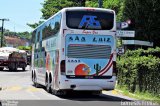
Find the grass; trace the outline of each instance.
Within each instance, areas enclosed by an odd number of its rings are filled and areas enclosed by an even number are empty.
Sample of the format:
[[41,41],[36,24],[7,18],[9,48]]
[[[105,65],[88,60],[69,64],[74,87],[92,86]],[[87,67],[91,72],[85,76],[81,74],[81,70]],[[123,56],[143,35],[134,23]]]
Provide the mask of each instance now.
[[125,87],[121,87],[117,85],[116,87],[117,91],[118,91],[124,95],[128,96],[132,98],[134,98],[140,100],[150,101],[160,104],[160,95],[159,97],[147,92],[138,92],[132,93],[128,91]]

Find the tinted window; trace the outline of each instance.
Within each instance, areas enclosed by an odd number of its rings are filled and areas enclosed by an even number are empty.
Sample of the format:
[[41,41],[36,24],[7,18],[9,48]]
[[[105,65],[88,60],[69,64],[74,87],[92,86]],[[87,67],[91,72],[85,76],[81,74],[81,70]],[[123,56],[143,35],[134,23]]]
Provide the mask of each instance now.
[[112,12],[96,11],[67,11],[66,14],[67,21],[67,25],[69,28],[80,29],[88,29],[92,30],[96,29],[103,30],[109,30],[113,28],[114,20],[114,14]]
[[40,40],[40,32],[39,30],[37,37],[37,41],[35,42],[39,42]]
[[36,30],[35,29],[32,33],[32,37],[31,42],[34,43],[35,43]]
[[42,32],[42,36],[43,34],[42,38],[44,39],[50,36],[54,36],[59,32],[60,28],[61,14],[58,14],[58,15],[54,17],[48,21],[43,25]]

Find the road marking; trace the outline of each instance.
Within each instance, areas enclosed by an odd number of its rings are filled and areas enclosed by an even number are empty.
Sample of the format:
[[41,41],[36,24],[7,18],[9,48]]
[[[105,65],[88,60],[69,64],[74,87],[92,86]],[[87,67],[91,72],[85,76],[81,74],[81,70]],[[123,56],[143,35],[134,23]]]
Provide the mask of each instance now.
[[40,89],[33,87],[28,87],[26,91],[32,92],[36,92],[41,90]]
[[22,87],[20,86],[12,86],[7,89],[8,90],[13,91],[17,91],[22,89]]
[[119,93],[115,90],[112,90],[112,94],[117,95]]
[[14,91],[18,91],[22,90],[32,92],[37,92],[41,90],[39,88],[31,87],[33,86],[26,87],[15,85],[17,86],[13,86],[7,87],[4,89],[4,88],[0,90]]
[[107,91],[103,90],[102,93],[106,94],[110,93],[108,92],[112,93],[114,95],[118,95],[119,94],[116,90],[108,91],[110,92]]

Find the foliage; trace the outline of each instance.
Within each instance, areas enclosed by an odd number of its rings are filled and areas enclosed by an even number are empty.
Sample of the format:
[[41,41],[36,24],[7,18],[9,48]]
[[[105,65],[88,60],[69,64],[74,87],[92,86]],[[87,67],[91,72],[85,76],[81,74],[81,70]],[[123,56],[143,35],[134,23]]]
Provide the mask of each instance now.
[[[61,1],[53,0],[47,0],[45,1],[43,2],[45,3],[42,3],[43,8],[41,10],[42,14],[42,18],[44,19],[48,19],[50,17],[54,14],[56,13],[63,8],[68,7],[86,7],[84,6],[91,7],[98,7],[98,0],[59,0]],[[119,0],[103,0],[103,7],[108,9],[109,8],[115,10],[117,14],[117,19],[119,22],[122,18],[122,13],[123,9],[124,5],[123,7],[123,2]],[[44,21],[40,21],[37,23],[31,24],[27,23],[27,25],[33,28],[35,28],[43,22]]]
[[[115,11],[117,15],[117,21],[122,21],[122,14],[124,6],[124,2],[120,0],[103,0],[103,8],[110,9],[116,10]],[[98,7],[98,0],[87,0],[86,2],[86,6],[89,7]]]
[[160,48],[155,48],[157,49],[150,49],[146,50],[146,51],[141,49],[134,51],[127,51],[121,58],[117,63],[118,73],[118,83],[121,87],[125,87],[131,92],[148,92],[153,94],[159,96],[160,92],[160,58],[159,58],[155,56],[159,56],[156,54],[160,54]]
[[17,47],[18,49],[23,50],[31,50],[31,46],[21,46]]
[[126,58],[129,57],[136,57],[145,56],[149,56],[150,55],[155,56],[159,58],[160,58],[160,48],[158,47],[155,48],[157,49],[151,48],[150,48],[147,50],[140,49],[133,51],[128,50],[125,54],[126,55],[121,56]]
[[[43,7],[41,11],[42,11],[43,15],[41,16],[45,19],[47,19],[54,14],[60,10],[65,7],[74,7],[81,6],[94,7],[98,7],[98,0],[61,0],[60,2],[58,1],[52,0],[48,0],[43,3]],[[109,8],[115,10],[118,15],[118,20],[120,20],[122,16],[123,6],[124,8],[123,3],[123,1],[117,0],[103,0],[103,7],[108,9]]]
[[30,24],[28,23],[26,24],[32,28],[35,28],[44,22],[45,21],[40,21],[38,23]]
[[158,105],[159,103],[160,105],[160,100],[159,102],[160,99],[160,95],[158,98],[157,95],[154,95],[148,92],[141,92],[137,91],[133,93],[132,93],[127,90],[125,89],[127,88],[117,85],[116,88],[118,92],[125,95],[126,96],[137,99],[138,100],[148,101],[152,101]]
[[52,15],[56,13],[60,10],[66,7],[74,7],[81,6],[85,6],[85,0],[59,0],[61,1],[55,0],[47,0],[41,5],[43,5],[43,9],[42,7],[41,12],[43,13],[42,18],[47,19],[52,16]]
[[13,32],[8,30],[8,32],[7,30],[4,34],[4,36],[17,36],[23,39],[25,39],[30,40],[31,36],[31,33],[27,32],[28,31],[24,32]]
[[131,19],[132,23],[131,27],[129,28],[136,31],[136,37],[135,39],[143,40],[147,40],[153,42],[154,42],[155,46],[160,46],[160,41],[159,43],[160,37],[160,21],[159,16],[160,18],[160,10],[159,6],[160,4],[160,0],[125,0],[124,4],[123,17],[124,20],[129,19]]
[[[159,28],[160,22],[160,18],[159,20],[160,14],[160,10],[159,6],[160,4],[160,0],[117,0],[103,0],[103,8],[112,9],[116,11],[117,17],[117,21],[121,21],[121,22],[125,21],[129,19],[131,20],[131,24],[129,28],[127,29],[131,30],[135,30],[136,34],[135,40],[142,40],[154,42],[155,47],[156,46],[160,46],[160,41],[159,43],[160,37],[160,26]],[[43,19],[47,19],[54,14],[60,10],[65,7],[79,7],[83,6],[92,7],[98,7],[98,0],[59,0],[61,1],[55,0],[47,0],[42,3],[43,8],[41,10]],[[35,28],[36,26],[40,24],[40,22],[33,24],[27,24],[30,26]]]
[[87,0],[86,3],[86,7],[98,7],[98,0]]
[[122,15],[123,7],[123,1],[119,0],[104,0],[103,5],[104,8],[111,9],[115,10],[115,11],[117,15],[117,21],[121,21],[122,16],[120,15]]

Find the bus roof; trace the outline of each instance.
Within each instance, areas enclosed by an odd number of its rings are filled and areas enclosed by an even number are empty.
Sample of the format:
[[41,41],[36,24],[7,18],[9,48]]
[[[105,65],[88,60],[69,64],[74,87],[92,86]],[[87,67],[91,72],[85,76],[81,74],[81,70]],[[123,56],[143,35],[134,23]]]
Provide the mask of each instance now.
[[69,8],[64,8],[60,10],[60,11],[53,15],[49,18],[43,22],[43,23],[36,27],[33,31],[34,31],[43,25],[44,23],[53,18],[53,17],[61,12],[65,12],[67,10],[87,10],[85,11],[89,10],[93,10],[91,11],[95,10],[98,11],[96,10],[101,11],[107,11],[115,13],[114,10],[110,9],[99,8],[87,7],[67,7]]
[[102,8],[98,8],[88,7],[70,7],[68,8],[64,8],[61,10],[94,10],[105,11],[109,11],[113,12],[114,10]]

